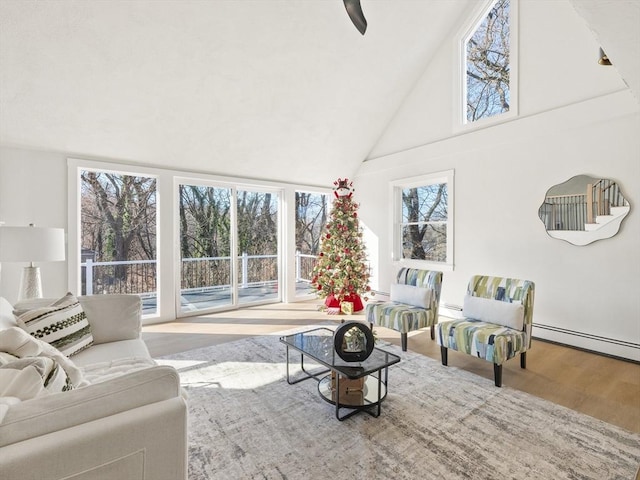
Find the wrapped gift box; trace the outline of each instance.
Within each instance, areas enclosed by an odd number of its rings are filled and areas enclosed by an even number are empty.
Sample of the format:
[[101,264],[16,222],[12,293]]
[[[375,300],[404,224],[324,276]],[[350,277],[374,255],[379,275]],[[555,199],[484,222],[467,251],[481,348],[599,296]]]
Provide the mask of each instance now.
[[340,303],[340,307],[343,314],[349,315],[353,314],[354,308],[354,302],[343,301]]

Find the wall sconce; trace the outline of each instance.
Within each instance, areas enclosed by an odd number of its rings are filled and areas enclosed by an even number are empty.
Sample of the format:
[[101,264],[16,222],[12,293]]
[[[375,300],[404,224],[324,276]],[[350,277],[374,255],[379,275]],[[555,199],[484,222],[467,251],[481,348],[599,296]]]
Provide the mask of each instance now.
[[65,238],[64,229],[60,228],[36,227],[31,223],[29,227],[22,227],[0,226],[0,262],[30,262],[29,266],[23,268],[18,300],[33,298],[42,298],[41,276],[39,267],[34,265],[34,262],[65,261]]
[[598,65],[608,66],[612,65],[612,64],[608,57],[602,48],[600,46],[599,51]]

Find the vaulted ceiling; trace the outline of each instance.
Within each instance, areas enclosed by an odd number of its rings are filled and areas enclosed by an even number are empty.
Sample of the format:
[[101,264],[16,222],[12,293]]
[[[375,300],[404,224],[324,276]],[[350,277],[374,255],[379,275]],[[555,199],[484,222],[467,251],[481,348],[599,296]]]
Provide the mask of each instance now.
[[[329,186],[337,176],[351,176],[366,157],[438,48],[450,48],[447,37],[470,15],[478,0],[361,0],[370,27],[362,37],[351,23],[340,0],[203,0],[60,1],[0,0],[0,143],[4,145],[57,151],[76,156],[169,167],[225,175]],[[637,97],[640,93],[640,27],[631,23],[640,17],[640,0],[569,0],[592,29]]]

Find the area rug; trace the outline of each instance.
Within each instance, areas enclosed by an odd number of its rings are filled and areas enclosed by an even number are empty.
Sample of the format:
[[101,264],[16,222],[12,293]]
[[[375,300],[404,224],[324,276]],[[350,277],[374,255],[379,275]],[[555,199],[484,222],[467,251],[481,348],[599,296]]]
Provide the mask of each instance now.
[[633,479],[640,463],[640,436],[609,424],[508,387],[496,388],[492,381],[450,366],[445,368],[436,360],[389,345],[383,348],[402,357],[401,362],[389,368],[389,393],[382,406],[381,416],[377,418],[361,413],[342,422],[336,421],[334,406],[319,397],[315,380],[309,380],[290,386],[285,379],[285,347],[276,335],[254,337],[234,342],[194,350],[158,359],[159,363],[174,365],[179,371],[189,402],[189,480],[232,479],[463,479]]

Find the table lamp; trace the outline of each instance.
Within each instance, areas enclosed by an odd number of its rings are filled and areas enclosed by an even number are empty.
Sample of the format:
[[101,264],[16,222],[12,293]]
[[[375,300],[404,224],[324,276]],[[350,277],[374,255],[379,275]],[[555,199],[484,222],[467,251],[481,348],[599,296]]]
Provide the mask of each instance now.
[[35,262],[65,261],[65,239],[64,228],[36,227],[31,223],[29,227],[0,226],[0,262],[29,262],[29,266],[24,267],[22,275],[18,299],[42,298],[41,276],[39,267],[34,265]]

